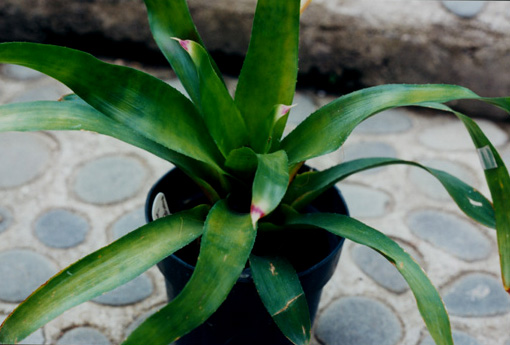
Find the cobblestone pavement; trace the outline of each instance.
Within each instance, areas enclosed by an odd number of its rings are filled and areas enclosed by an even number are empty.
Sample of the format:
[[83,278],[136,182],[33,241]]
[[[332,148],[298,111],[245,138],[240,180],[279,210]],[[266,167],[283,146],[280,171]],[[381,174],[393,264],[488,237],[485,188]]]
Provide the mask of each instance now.
[[[40,132],[36,133],[1,133],[0,141],[0,321],[33,290],[53,274],[86,254],[103,246],[144,223],[142,208],[146,193],[152,184],[172,166],[159,159],[114,139],[88,132]],[[451,316],[456,345],[510,345],[510,298],[501,288],[495,233],[464,218],[437,182],[415,167],[396,166],[383,168],[357,175],[339,184],[353,215],[397,240],[420,262],[443,297]],[[339,345],[425,345],[432,344],[417,310],[412,294],[394,268],[375,252],[352,243],[346,243],[337,272],[325,289],[314,331],[316,344]],[[358,128],[342,149],[323,158],[309,161],[316,168],[324,168],[341,161],[367,156],[393,156],[405,159],[416,159],[431,166],[451,172],[487,193],[477,155],[458,121],[447,115],[400,109],[385,112],[371,119]],[[65,313],[26,339],[24,344],[116,344],[150,313],[165,303],[163,280],[157,269],[153,268],[131,282]],[[6,65],[0,68],[0,103],[58,98],[69,91],[53,80],[21,67]],[[290,125],[297,123],[317,107],[331,100],[333,96],[302,90],[297,94]],[[510,165],[510,126],[479,120],[480,124]],[[161,75],[173,85],[177,85],[168,71],[150,71]],[[236,81],[228,80],[232,88]]]

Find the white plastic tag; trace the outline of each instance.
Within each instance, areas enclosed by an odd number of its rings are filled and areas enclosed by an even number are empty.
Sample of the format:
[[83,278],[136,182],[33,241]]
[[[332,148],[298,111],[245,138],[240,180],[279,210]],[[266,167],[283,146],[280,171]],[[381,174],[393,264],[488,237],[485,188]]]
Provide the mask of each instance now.
[[496,160],[492,151],[490,147],[488,145],[478,149],[477,152],[480,159],[481,163],[483,169],[486,170],[494,169],[498,167]]
[[160,192],[156,196],[153,202],[152,211],[152,216],[153,220],[156,220],[163,217],[170,215],[171,213],[168,206],[164,193]]

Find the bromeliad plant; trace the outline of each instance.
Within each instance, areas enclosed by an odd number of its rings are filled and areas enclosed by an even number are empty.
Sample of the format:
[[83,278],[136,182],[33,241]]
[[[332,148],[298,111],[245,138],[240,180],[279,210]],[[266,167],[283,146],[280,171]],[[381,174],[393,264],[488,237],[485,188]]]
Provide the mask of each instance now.
[[[392,164],[408,164],[424,169],[440,181],[463,212],[475,220],[497,231],[504,288],[510,291],[510,177],[497,151],[473,120],[449,108],[444,102],[462,99],[476,99],[510,111],[510,98],[484,98],[463,87],[448,85],[386,85],[364,89],[341,97],[315,112],[282,139],[295,89],[298,65],[298,35],[301,4],[299,0],[258,0],[250,44],[234,98],[230,95],[214,62],[204,47],[193,23],[185,0],[145,0],[153,36],[187,91],[190,100],[165,83],[140,71],[102,62],[83,52],[56,46],[27,43],[0,43],[0,62],[22,65],[42,72],[66,84],[74,93],[54,102],[44,101],[0,106],[0,131],[62,130],[88,130],[111,136],[141,148],[174,164],[192,178],[206,194],[211,203],[156,220],[76,262],[53,277],[16,308],[0,327],[0,343],[16,343],[66,310],[129,281],[177,250],[201,236],[201,250],[193,276],[179,296],[147,320],[127,338],[125,344],[167,344],[199,326],[220,306],[248,261],[252,269],[262,300],[282,331],[294,344],[308,344],[310,339],[310,324],[307,307],[296,274],[285,258],[268,259],[254,256],[251,252],[258,231],[287,231],[296,225],[320,228],[377,250],[397,268],[411,287],[426,325],[437,344],[453,344],[448,314],[438,293],[417,263],[396,243],[380,232],[352,218],[336,214],[304,214],[303,209],[316,197],[339,181],[359,171]],[[390,158],[369,158],[345,162],[324,171],[298,172],[304,161],[339,149],[354,128],[364,120],[384,110],[402,106],[418,106],[454,113],[465,125],[481,158],[493,203],[471,187],[449,174],[412,162]],[[252,204],[244,210],[232,210],[225,199],[241,185]]]

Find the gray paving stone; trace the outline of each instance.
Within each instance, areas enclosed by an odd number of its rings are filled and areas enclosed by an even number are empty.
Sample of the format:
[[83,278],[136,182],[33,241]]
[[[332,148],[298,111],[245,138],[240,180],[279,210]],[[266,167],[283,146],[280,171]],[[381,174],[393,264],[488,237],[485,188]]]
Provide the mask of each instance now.
[[[412,183],[423,193],[429,197],[439,200],[451,200],[451,197],[440,182],[428,172],[422,169],[414,167],[409,167],[409,177]],[[419,162],[424,165],[431,168],[442,170],[458,178],[471,186],[476,187],[477,183],[477,179],[466,166],[453,162],[445,160],[439,160],[427,160]]]
[[505,345],[510,345],[510,339],[508,339],[505,343]]
[[46,141],[39,136],[32,133],[10,132],[0,133],[0,188],[7,188],[16,187],[31,181],[43,172],[51,156],[51,149]]
[[289,125],[290,124],[296,125],[300,123],[317,109],[317,108],[312,99],[306,93],[296,92],[292,104],[296,106],[292,108],[289,114],[288,121]]
[[[378,284],[388,290],[398,294],[408,291],[409,287],[405,280],[394,266],[380,254],[374,250],[368,247],[360,245],[356,245],[352,250],[352,254],[354,261],[360,269]],[[404,248],[412,257],[419,261],[420,256],[413,250],[409,248]]]
[[117,239],[138,228],[146,224],[145,217],[145,212],[143,207],[140,207],[124,215],[115,222],[112,227],[112,234],[113,240],[117,240]]
[[388,211],[391,203],[391,197],[384,192],[371,188],[360,185],[349,184],[345,183],[340,183],[338,185],[348,205],[351,216],[356,217],[381,217]]
[[0,233],[1,233],[7,229],[10,225],[12,222],[12,216],[11,212],[7,209],[2,207],[0,207]]
[[368,134],[384,134],[404,132],[411,129],[413,125],[411,120],[407,113],[407,111],[402,109],[391,109],[380,113],[366,120],[356,127],[354,132]]
[[[469,335],[463,332],[459,331],[453,331],[453,336],[454,344],[457,345],[480,345],[480,344],[476,339]],[[435,345],[435,343],[429,334],[419,345]]]
[[26,67],[10,64],[5,64],[1,69],[2,74],[10,78],[22,81],[27,81],[36,79],[40,78],[44,76],[43,74],[39,72]]
[[363,297],[347,297],[334,302],[322,313],[317,323],[316,332],[317,338],[325,345],[396,345],[399,341],[402,335],[402,330],[401,325],[396,315],[386,306],[378,301]]
[[485,5],[486,1],[447,1],[443,0],[442,2],[445,7],[450,11],[460,17],[465,18],[470,18],[474,17],[479,13],[480,13]]
[[37,253],[23,249],[14,249],[16,250],[5,251],[0,253],[0,300],[13,303],[18,303],[22,301],[34,290],[50,278],[57,270],[53,264],[45,257]]
[[[459,122],[450,122],[428,128],[421,133],[418,137],[421,143],[431,148],[439,150],[474,150],[474,146],[468,133],[463,124]],[[508,134],[495,124],[487,120],[476,120],[479,126],[485,134],[491,141],[493,145],[497,147],[504,144],[508,139]]]
[[145,169],[139,161],[131,157],[125,156],[106,156],[94,160],[87,163],[78,170],[73,186],[75,194],[83,201],[94,204],[107,204],[119,202],[127,199],[135,195],[139,190],[146,175]]
[[101,304],[115,306],[123,306],[139,302],[150,296],[154,290],[152,282],[148,276],[144,273],[126,284],[120,286],[113,290],[93,299],[94,302]]
[[342,151],[343,156],[346,161],[362,158],[373,157],[396,157],[397,155],[396,149],[391,145],[383,142],[377,141],[367,141],[351,144],[347,144]]
[[110,345],[111,343],[106,336],[99,331],[91,327],[78,327],[66,332],[57,342],[58,345]]
[[[43,331],[42,327],[24,339],[20,342],[17,344],[36,345],[43,345],[45,341],[45,337]],[[0,315],[0,325],[7,317],[7,315]]]
[[467,221],[454,215],[435,210],[419,210],[408,215],[407,223],[412,233],[424,240],[445,251],[465,261],[475,261],[485,259],[491,252],[492,247],[490,241],[473,225]]
[[482,273],[472,273],[461,278],[457,281],[443,293],[445,304],[450,314],[465,317],[484,317],[505,314],[510,312],[510,297],[504,290],[499,280],[489,275]]
[[[344,149],[338,151],[341,156],[341,161],[348,161],[362,158],[377,157],[397,157],[397,152],[395,148],[391,145],[383,142],[377,141],[367,141],[351,144],[344,145]],[[367,170],[360,174],[373,174],[381,171],[385,169],[384,167]]]
[[8,103],[15,103],[36,101],[43,100],[55,101],[61,98],[64,93],[63,89],[60,85],[56,84],[52,85],[41,85],[27,90],[11,99]]
[[37,238],[47,246],[57,248],[68,248],[76,246],[85,240],[89,227],[87,220],[83,217],[69,210],[63,209],[53,209],[41,215],[35,222],[35,234]]

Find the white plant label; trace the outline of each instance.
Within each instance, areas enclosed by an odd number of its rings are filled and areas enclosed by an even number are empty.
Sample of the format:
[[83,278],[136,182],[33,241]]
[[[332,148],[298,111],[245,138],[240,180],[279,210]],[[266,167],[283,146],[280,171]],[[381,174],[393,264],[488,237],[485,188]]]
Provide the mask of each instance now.
[[486,170],[494,169],[498,167],[496,160],[492,151],[490,147],[487,145],[477,150],[483,169]]
[[152,216],[153,220],[156,220],[163,217],[170,215],[171,213],[168,206],[164,193],[160,192],[156,196],[153,202],[152,211]]

